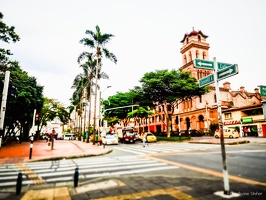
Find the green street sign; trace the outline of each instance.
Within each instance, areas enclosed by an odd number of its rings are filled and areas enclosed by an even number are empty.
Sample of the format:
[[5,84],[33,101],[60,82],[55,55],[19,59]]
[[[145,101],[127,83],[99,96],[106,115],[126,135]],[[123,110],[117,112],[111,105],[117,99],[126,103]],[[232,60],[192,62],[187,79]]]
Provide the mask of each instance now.
[[199,87],[201,87],[214,83],[214,74],[211,74],[203,78],[199,79]]
[[194,67],[197,68],[208,69],[212,69],[213,71],[214,67],[214,62],[212,61],[206,60],[196,59],[192,62],[194,62]]
[[218,70],[220,70],[228,67],[234,64],[225,63],[217,62],[217,66]]
[[261,86],[259,86],[260,88],[260,92],[261,96],[266,96],[266,86],[259,85]]
[[253,121],[254,120],[250,117],[248,118],[243,118],[241,119],[242,123],[252,123]]
[[239,70],[238,72],[238,65],[236,64],[234,64],[230,66],[217,72],[217,76],[218,80],[221,80],[237,74],[238,74]]

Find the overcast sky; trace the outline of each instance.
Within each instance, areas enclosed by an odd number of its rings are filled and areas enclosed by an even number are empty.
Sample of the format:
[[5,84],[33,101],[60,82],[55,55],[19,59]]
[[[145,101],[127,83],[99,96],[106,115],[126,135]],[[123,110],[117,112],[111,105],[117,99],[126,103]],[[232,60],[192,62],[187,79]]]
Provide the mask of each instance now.
[[0,43],[1,46],[10,49],[13,53],[12,59],[19,61],[21,68],[31,76],[36,77],[39,84],[44,86],[44,95],[49,98],[54,98],[68,106],[73,92],[71,88],[75,76],[82,71],[77,62],[78,56],[84,51],[91,51],[78,42],[86,36],[85,31],[90,30],[95,31],[95,26],[99,25],[102,33],[109,33],[115,35],[106,47],[115,54],[118,60],[116,65],[105,59],[103,69],[110,77],[110,80],[99,81],[102,91],[108,86],[113,86],[103,92],[102,97],[106,99],[109,95],[114,95],[117,91],[126,92],[139,84],[140,78],[147,72],[163,69],[179,69],[182,65],[182,60],[180,52],[182,45],[181,41],[186,33],[190,33],[194,27],[196,31],[200,30],[208,36],[207,41],[210,45],[209,57],[212,61],[214,56],[218,62],[235,63],[239,65],[239,74],[231,77],[220,82],[220,87],[224,81],[230,81],[232,90],[238,90],[240,86],[244,86],[250,93],[259,85],[266,85],[265,73],[266,63],[266,41],[265,37],[266,29],[266,0],[146,0],[76,0],[0,0],[0,11],[4,15],[3,22],[10,26],[15,26],[16,33],[20,36],[21,40],[14,44],[7,44]]

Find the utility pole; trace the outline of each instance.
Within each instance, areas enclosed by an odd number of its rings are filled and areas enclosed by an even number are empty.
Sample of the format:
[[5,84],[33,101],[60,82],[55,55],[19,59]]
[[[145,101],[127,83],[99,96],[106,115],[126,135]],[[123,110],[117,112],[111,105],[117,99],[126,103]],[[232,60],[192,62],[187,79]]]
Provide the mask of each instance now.
[[3,90],[2,97],[1,109],[0,122],[0,130],[1,132],[4,128],[4,123],[5,115],[6,107],[7,99],[8,91],[9,83],[10,75],[10,71],[6,71],[5,73],[5,77]]

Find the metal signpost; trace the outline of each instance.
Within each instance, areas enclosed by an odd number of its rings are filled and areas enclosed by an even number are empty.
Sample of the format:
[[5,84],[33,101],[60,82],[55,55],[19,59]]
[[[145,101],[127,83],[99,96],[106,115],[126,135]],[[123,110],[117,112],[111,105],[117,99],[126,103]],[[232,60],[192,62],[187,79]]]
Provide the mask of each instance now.
[[[197,59],[195,59],[194,64],[196,68],[201,68],[206,69],[205,65],[208,64],[209,66],[213,66],[214,73],[201,79],[199,79],[199,87],[202,87],[210,84],[215,83],[216,94],[216,98],[218,109],[218,120],[220,135],[221,151],[222,155],[223,169],[224,190],[224,194],[228,195],[232,194],[231,193],[229,185],[229,177],[227,168],[226,157],[224,139],[223,131],[222,114],[220,97],[219,84],[219,80],[221,80],[237,74],[238,74],[238,64],[218,63],[216,62],[216,58],[214,57],[213,61],[209,61],[207,62]],[[210,69],[212,68],[207,68]]]

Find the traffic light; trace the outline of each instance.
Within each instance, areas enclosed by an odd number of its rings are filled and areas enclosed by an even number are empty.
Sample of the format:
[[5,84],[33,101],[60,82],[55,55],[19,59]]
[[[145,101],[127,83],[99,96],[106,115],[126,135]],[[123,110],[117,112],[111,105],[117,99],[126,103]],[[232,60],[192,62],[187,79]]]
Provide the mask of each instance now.
[[16,88],[13,84],[9,84],[8,93],[9,96],[13,98],[16,98]]
[[35,124],[38,125],[39,125],[39,121],[40,123],[39,118],[39,114],[36,114],[35,117]]

